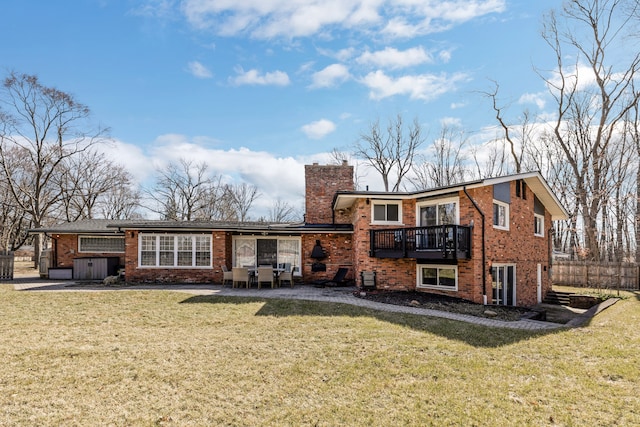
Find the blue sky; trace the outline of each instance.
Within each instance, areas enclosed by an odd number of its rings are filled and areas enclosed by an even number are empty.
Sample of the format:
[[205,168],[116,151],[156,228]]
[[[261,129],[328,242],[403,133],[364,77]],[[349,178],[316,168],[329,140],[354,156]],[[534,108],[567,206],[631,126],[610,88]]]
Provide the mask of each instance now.
[[[383,123],[401,113],[408,123],[416,116],[432,138],[436,136],[443,121],[457,123],[481,141],[496,122],[488,101],[477,92],[492,89],[491,79],[499,82],[502,101],[516,113],[524,109],[543,114],[545,86],[532,67],[548,70],[553,66],[553,55],[540,36],[542,15],[562,3],[556,0],[394,0],[107,0],[47,1],[7,0],[0,7],[3,23],[0,27],[0,70],[37,74],[43,83],[70,93],[91,109],[95,120],[111,128],[112,143],[107,152],[130,169],[140,182],[148,182],[154,168],[182,157],[210,163],[211,169],[230,181],[241,180],[257,185],[264,196],[257,203],[254,215],[260,215],[277,197],[298,206],[303,193],[303,165],[315,161],[325,163],[332,148],[347,150],[378,117]],[[372,171],[364,181],[379,190]]]

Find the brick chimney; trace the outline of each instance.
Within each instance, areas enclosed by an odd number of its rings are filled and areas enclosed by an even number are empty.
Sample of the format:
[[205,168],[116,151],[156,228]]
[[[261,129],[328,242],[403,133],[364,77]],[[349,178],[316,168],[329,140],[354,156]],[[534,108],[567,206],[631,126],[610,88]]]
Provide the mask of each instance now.
[[353,168],[346,160],[340,165],[320,165],[317,163],[310,165],[305,165],[305,202],[306,206],[305,221],[308,224],[331,224],[334,220],[332,202],[337,191],[354,191]]

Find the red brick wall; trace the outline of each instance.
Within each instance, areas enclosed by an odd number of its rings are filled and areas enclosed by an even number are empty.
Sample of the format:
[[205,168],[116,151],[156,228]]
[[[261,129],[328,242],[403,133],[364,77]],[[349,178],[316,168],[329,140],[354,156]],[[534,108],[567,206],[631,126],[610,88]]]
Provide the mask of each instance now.
[[[479,303],[483,303],[483,291],[482,280],[484,268],[486,280],[485,289],[488,301],[491,302],[492,279],[490,272],[492,263],[505,263],[516,264],[516,304],[526,306],[537,303],[537,263],[543,266],[543,280],[542,293],[543,297],[550,288],[549,273],[549,241],[548,230],[551,224],[551,219],[548,212],[545,217],[545,238],[533,236],[534,195],[528,188],[526,200],[515,196],[515,182],[511,182],[510,231],[495,230],[492,225],[493,205],[493,186],[468,190],[469,195],[473,198],[485,215],[485,229],[486,265],[482,265],[482,217],[463,191],[459,192],[460,225],[469,226],[473,221],[472,238],[472,260],[458,260],[458,292],[427,290],[431,292],[457,296]],[[378,289],[401,290],[409,290],[416,289],[417,275],[417,262],[411,259],[382,259],[369,256],[370,243],[369,229],[395,228],[399,226],[383,226],[371,225],[371,208],[365,199],[359,199],[353,207],[355,273],[358,278],[360,271],[376,271]],[[403,225],[408,228],[416,225],[416,200],[404,200],[403,205]]]
[[213,268],[192,269],[176,268],[144,268],[138,267],[138,231],[127,231],[125,245],[126,254],[125,275],[127,281],[133,283],[148,283],[152,282],[167,283],[222,283],[222,264],[226,263],[227,267],[231,267],[231,233],[216,231],[212,233],[212,264]]
[[[305,282],[309,282],[315,280],[329,279],[333,278],[338,268],[345,267],[350,269],[346,279],[354,279],[353,246],[353,235],[345,233],[344,234],[334,233],[313,233],[311,234],[303,234],[301,246],[302,273]],[[326,265],[326,272],[312,272],[312,264],[317,260],[310,258],[312,250],[316,243],[318,239],[322,247],[325,251],[328,257],[318,261]]]
[[119,257],[121,265],[124,265],[124,260],[125,254],[111,253],[90,253],[84,252],[80,253],[78,249],[78,234],[57,234],[52,236],[53,241],[53,247],[55,248],[56,254],[55,267],[73,267],[73,260],[76,258],[99,257]]
[[[541,264],[543,268],[542,281],[542,297],[550,290],[550,282],[548,277],[549,259],[549,239],[548,230],[551,225],[551,216],[546,212],[545,219],[545,237],[534,236],[533,231],[534,209],[534,194],[527,188],[527,198],[516,197],[515,181],[510,184],[511,202],[509,208],[509,231],[493,228],[493,187],[485,187],[469,191],[486,216],[486,233],[485,240],[487,267],[487,282],[486,287],[488,302],[491,303],[491,283],[492,279],[490,274],[491,264],[516,264],[516,305],[529,306],[537,303],[537,264]],[[474,258],[481,256],[481,249],[477,251],[474,241]],[[479,220],[475,223],[480,225]]]
[[[353,170],[353,166],[349,166],[345,161],[342,165],[318,165],[317,163],[305,166],[305,221],[309,224],[330,224],[334,223],[333,199],[337,191],[354,191]],[[346,213],[335,212],[335,224],[348,224],[350,216]]]
[[[367,203],[367,199],[358,199],[354,205],[353,210],[354,232],[354,259],[356,260],[355,269],[356,276],[360,286],[360,271],[376,271],[377,288],[388,290],[405,290],[416,289],[416,261],[412,259],[392,259],[369,257],[370,237],[369,230],[374,229],[396,228],[403,227],[399,225],[371,225],[372,218],[371,211],[371,203]],[[402,205],[403,225],[407,227],[415,226],[415,200],[405,200]]]

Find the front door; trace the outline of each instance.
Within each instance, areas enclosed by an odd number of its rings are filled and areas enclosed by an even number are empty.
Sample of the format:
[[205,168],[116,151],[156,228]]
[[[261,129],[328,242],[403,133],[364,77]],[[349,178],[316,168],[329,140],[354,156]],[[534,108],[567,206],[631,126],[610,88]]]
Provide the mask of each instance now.
[[515,305],[516,299],[516,266],[513,264],[494,264],[491,271],[492,275],[492,304],[499,305]]

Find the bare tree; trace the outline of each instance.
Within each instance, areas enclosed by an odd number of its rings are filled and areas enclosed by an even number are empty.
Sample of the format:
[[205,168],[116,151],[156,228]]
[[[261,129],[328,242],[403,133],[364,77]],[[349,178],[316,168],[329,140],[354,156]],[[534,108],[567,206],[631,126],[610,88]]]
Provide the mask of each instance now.
[[367,131],[361,134],[355,148],[355,156],[364,160],[380,174],[383,182],[385,191],[389,191],[391,185],[391,191],[395,192],[400,191],[403,179],[412,168],[416,151],[425,142],[421,126],[416,118],[406,131],[402,116],[398,114],[395,120],[390,120],[385,133],[380,128],[379,120],[370,125]]
[[151,190],[146,190],[147,195],[156,203],[152,210],[161,215],[163,219],[183,221],[189,221],[199,219],[204,219],[202,213],[206,211],[206,207],[210,202],[212,178],[207,173],[208,166],[204,163],[195,164],[191,161],[184,159],[180,159],[179,163],[170,163],[166,168],[157,170],[157,177],[155,187]]
[[279,198],[273,203],[273,204],[269,211],[268,221],[277,223],[284,222],[292,222],[299,219],[300,215],[293,206]]
[[248,214],[255,200],[261,196],[256,186],[245,183],[230,185],[226,186],[227,194],[231,201],[237,216],[237,220],[243,222],[248,220],[249,216]]
[[[553,76],[544,78],[556,105],[556,120],[553,126],[553,142],[557,144],[573,173],[574,190],[583,225],[584,248],[589,259],[600,259],[602,255],[598,220],[603,212],[614,151],[612,147],[625,116],[638,102],[640,94],[633,92],[632,82],[636,78],[640,65],[640,52],[625,49],[624,56],[613,56],[614,51],[625,42],[624,37],[636,30],[629,23],[630,12],[635,13],[638,9],[637,2],[622,0],[574,0],[565,3],[560,22],[554,12],[548,15],[544,24],[543,37],[555,54],[556,68]],[[576,58],[572,64],[565,64],[566,58]]]
[[[78,102],[70,95],[54,88],[42,85],[36,76],[12,72],[4,80],[0,97],[0,171],[17,206],[30,216],[34,228],[42,226],[55,206],[63,196],[63,191],[55,183],[66,159],[71,158],[103,141],[106,135],[106,130],[101,128],[93,129],[89,122],[90,112],[88,107]],[[35,265],[38,266],[41,241],[37,234],[34,240]]]
[[[626,134],[629,135],[635,146],[635,150],[636,158],[640,159],[640,107],[637,102],[629,112],[629,118],[625,123],[627,127]],[[640,251],[638,248],[638,244],[640,241],[640,166],[638,159],[636,162],[635,191],[635,208],[634,225],[635,231],[634,235],[635,239],[635,259],[636,263],[640,263]],[[638,91],[634,87],[634,92]]]
[[474,176],[480,179],[504,175],[508,173],[508,167],[507,156],[503,146],[497,146],[494,140],[479,146],[474,146],[471,150],[475,171]]
[[443,124],[439,137],[435,139],[426,156],[422,155],[416,156],[413,169],[414,175],[408,179],[416,189],[422,189],[452,185],[463,181],[467,175],[465,165],[466,157],[464,151],[465,146],[468,144],[468,139],[462,129]]
[[103,218],[108,219],[117,220],[141,218],[141,216],[137,209],[140,207],[141,197],[141,193],[139,189],[135,187],[131,179],[126,176],[121,176],[121,183],[103,195],[100,205],[100,213]]
[[[63,195],[60,203],[63,215],[66,220],[71,222],[81,219],[91,219],[102,214],[101,209],[109,198],[111,202],[115,202],[113,196],[122,192],[121,187],[128,188],[132,183],[132,177],[123,167],[106,158],[104,154],[93,150],[89,150],[65,160],[57,182]],[[129,196],[136,196],[130,193]]]
[[5,181],[0,180],[0,250],[9,251],[14,251],[21,247],[27,240],[29,236],[28,231],[33,226],[30,217],[15,201]]
[[498,122],[500,127],[503,132],[503,139],[506,144],[515,168],[515,173],[520,173],[522,170],[522,163],[525,151],[527,131],[527,125],[529,121],[529,114],[525,112],[524,117],[525,119],[522,126],[523,132],[521,132],[520,136],[515,135],[511,125],[508,124],[504,116],[504,107],[500,106],[498,99],[499,86],[497,82],[493,81],[494,86],[493,90],[485,92],[483,94],[491,100],[492,107],[495,113],[495,117]]

